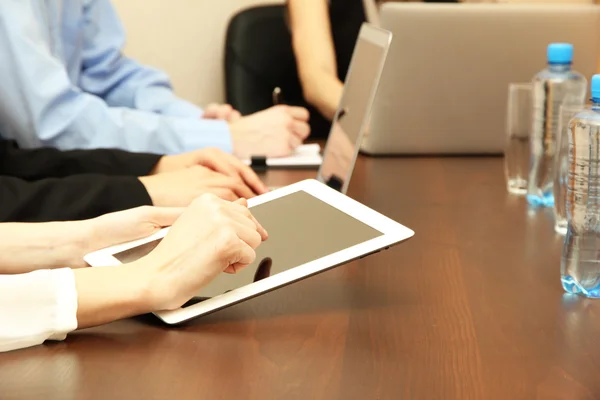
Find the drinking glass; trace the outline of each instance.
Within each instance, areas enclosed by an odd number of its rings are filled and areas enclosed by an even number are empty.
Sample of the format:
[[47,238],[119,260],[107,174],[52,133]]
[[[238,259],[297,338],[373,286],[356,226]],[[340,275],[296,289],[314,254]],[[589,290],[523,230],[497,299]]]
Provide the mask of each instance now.
[[530,137],[532,126],[533,105],[532,94],[532,83],[509,83],[506,126],[507,134],[507,144],[504,155],[505,165],[505,173],[508,193],[519,195],[525,195],[527,192],[527,184],[529,172],[530,156]]

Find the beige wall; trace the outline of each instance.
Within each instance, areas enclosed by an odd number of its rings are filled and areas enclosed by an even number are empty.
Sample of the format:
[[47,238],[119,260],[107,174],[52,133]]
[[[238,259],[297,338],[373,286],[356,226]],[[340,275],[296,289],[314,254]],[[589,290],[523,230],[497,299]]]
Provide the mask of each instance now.
[[281,3],[281,0],[113,0],[128,33],[126,52],[140,61],[160,68],[168,72],[172,78],[176,91],[180,96],[200,105],[204,105],[211,101],[223,101],[223,50],[226,27],[229,19],[236,11],[256,4]]
[[[210,101],[224,101],[223,84],[223,50],[226,27],[230,17],[236,12],[244,8],[259,4],[282,3],[282,0],[113,0],[122,19],[128,34],[126,53],[147,64],[155,66],[167,71],[172,78],[177,93],[182,97],[200,105],[205,105]],[[593,0],[492,0],[500,2],[590,2]]]

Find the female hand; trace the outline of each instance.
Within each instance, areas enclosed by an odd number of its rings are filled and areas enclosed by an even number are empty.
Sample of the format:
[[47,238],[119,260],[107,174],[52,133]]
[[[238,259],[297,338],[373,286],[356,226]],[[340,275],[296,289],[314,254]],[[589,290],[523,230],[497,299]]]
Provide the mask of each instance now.
[[127,242],[147,237],[157,232],[164,227],[171,226],[185,209],[162,207],[142,206],[131,209],[108,214],[92,219],[78,222],[66,223],[73,224],[71,228],[79,232],[84,238],[79,254],[74,255],[70,268],[75,268],[88,266],[82,259],[87,254],[108,247]]
[[268,236],[265,230],[252,215],[247,207],[247,202],[242,199],[232,203],[207,194],[193,201],[171,228],[169,232],[153,252],[136,262],[139,273],[148,277],[149,287],[148,294],[153,311],[178,308],[195,295],[219,274],[224,272],[233,273],[253,262],[256,256],[255,250]]

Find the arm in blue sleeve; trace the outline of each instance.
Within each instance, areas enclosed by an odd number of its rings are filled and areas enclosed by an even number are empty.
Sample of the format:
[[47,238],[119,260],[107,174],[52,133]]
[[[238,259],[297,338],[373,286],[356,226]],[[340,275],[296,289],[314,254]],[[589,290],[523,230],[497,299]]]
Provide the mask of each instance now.
[[63,149],[114,148],[138,152],[147,152],[161,154],[175,154],[200,148],[216,147],[228,152],[233,151],[228,126],[224,121],[172,117],[123,107],[110,107],[99,97],[82,91],[71,83],[64,67],[58,59],[52,56],[48,41],[42,34],[41,28],[34,15],[31,0],[2,0],[0,4],[0,73],[2,77],[2,87],[0,91],[0,130],[6,137],[14,139],[23,147],[51,146]]
[[109,0],[93,0],[85,7],[83,69],[79,84],[84,91],[94,94],[104,99],[110,106],[131,108],[173,116],[191,118],[200,118],[202,114],[202,109],[185,100],[178,98],[173,92],[169,78],[164,72],[141,64],[123,55],[122,50],[125,43],[125,32],[116,12]]

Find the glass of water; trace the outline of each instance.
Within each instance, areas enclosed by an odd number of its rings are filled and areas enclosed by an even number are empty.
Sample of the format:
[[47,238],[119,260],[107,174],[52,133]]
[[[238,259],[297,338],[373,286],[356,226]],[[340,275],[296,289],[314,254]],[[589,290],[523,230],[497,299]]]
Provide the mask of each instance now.
[[505,162],[505,172],[508,192],[517,195],[525,195],[527,192],[527,182],[529,173],[530,155],[530,137],[532,126],[533,104],[531,83],[511,83],[509,86],[507,116],[506,124],[507,134],[507,145],[504,156]]
[[567,229],[566,195],[569,165],[569,123],[574,116],[584,109],[585,104],[562,104],[559,110],[559,121],[558,136],[555,142],[557,147],[555,150],[555,174],[553,188],[555,201],[554,203],[555,231],[562,235],[566,235]]

